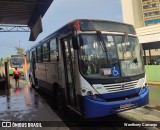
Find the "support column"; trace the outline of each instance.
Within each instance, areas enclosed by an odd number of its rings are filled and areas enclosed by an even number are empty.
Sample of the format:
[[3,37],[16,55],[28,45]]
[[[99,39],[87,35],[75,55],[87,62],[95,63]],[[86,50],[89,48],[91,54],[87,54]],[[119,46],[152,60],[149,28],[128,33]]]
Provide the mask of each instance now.
[[144,49],[144,54],[143,58],[145,66],[147,64],[146,61],[146,51]]
[[151,52],[149,48],[149,57],[151,65],[153,64],[152,61],[151,56]]
[[6,84],[6,88],[9,89],[10,88],[10,84],[9,71],[9,67],[8,62],[9,61],[5,62],[5,76]]

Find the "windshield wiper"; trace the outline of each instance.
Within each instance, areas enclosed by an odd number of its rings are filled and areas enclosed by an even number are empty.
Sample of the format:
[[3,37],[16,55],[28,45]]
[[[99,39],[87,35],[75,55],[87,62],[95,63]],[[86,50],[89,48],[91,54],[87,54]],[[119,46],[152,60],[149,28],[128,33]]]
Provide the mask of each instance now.
[[109,62],[108,55],[108,51],[106,45],[105,47],[105,43],[104,40],[100,31],[97,31],[98,36],[100,40],[100,44],[102,48],[103,52],[105,52],[107,60],[107,66]]

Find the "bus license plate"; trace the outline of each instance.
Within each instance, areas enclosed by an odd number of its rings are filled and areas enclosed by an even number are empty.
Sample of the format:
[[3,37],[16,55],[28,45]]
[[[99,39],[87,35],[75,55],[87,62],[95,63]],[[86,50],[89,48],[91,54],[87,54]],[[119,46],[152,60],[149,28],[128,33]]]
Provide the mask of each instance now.
[[128,103],[130,104],[126,104],[120,105],[120,109],[132,108],[132,107],[136,105],[134,104]]

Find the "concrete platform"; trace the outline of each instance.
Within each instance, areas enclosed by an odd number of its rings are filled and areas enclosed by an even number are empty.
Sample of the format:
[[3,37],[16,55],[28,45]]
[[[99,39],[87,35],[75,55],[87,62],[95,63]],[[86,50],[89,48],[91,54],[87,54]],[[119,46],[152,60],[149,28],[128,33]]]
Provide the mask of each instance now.
[[[50,107],[42,97],[32,88],[31,88],[25,80],[20,80],[20,86],[18,87],[17,88],[14,84],[14,82],[11,78],[11,88],[8,90],[0,90],[0,121],[24,121],[22,122],[28,121],[32,121],[36,122],[43,121],[52,121],[49,123],[53,123],[53,127],[32,128],[22,128],[28,130],[32,129],[41,130],[45,130],[64,129],[68,129],[61,119],[58,116]],[[63,127],[57,126],[59,127],[54,127],[54,123],[57,123],[55,122],[59,122]],[[14,128],[9,128],[14,130],[16,129]],[[3,130],[3,128],[0,128],[1,129]]]

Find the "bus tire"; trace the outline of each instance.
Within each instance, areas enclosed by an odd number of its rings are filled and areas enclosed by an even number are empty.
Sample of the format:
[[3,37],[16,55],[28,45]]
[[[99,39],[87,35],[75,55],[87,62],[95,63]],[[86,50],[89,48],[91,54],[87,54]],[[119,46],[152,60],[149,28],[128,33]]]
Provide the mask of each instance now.
[[65,102],[65,98],[63,97],[65,97],[62,90],[59,86],[56,86],[54,89],[54,99],[56,107],[56,109],[61,110],[65,110],[66,105]]

